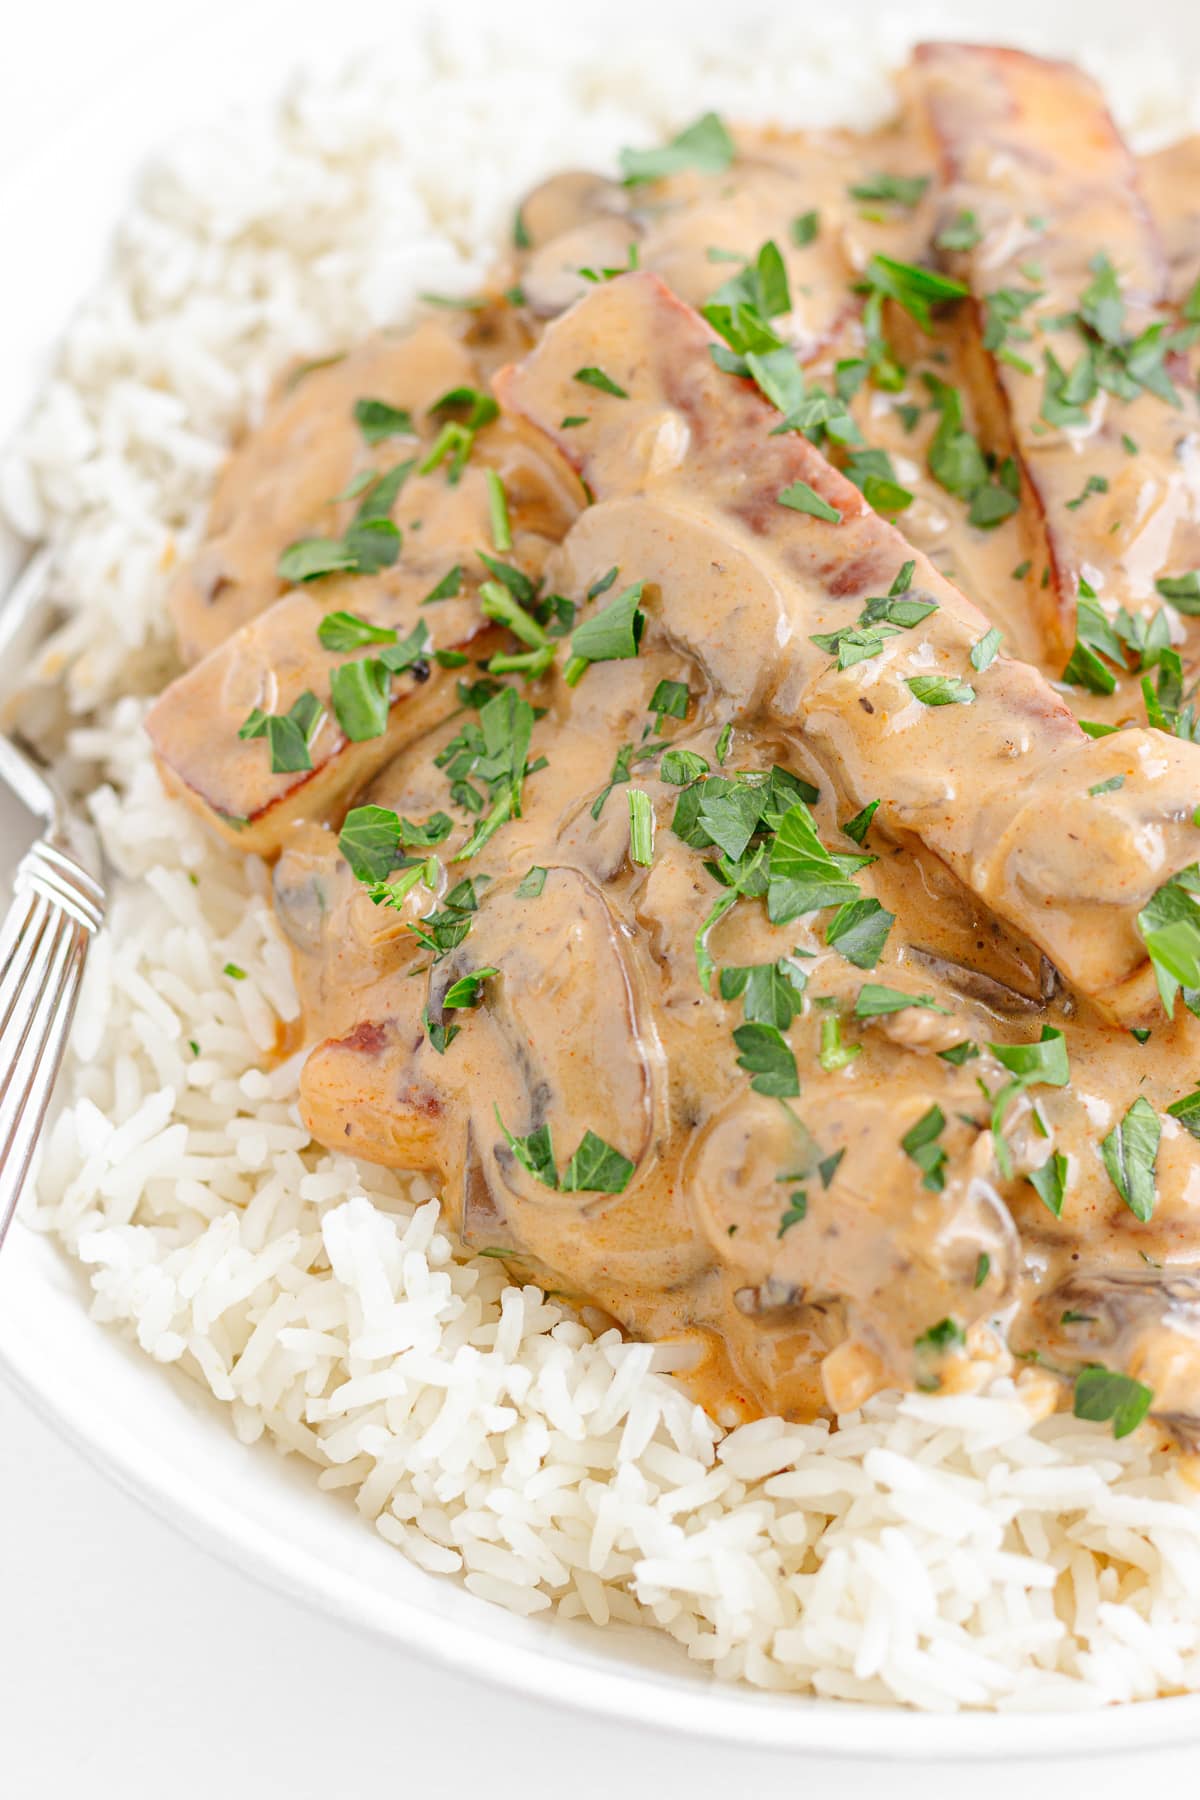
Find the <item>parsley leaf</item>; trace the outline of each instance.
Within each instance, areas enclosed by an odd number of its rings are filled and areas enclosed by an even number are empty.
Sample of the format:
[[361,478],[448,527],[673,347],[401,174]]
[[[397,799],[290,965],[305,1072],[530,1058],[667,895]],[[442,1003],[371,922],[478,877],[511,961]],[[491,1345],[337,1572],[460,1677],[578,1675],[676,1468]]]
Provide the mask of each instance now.
[[1147,1415],[1154,1398],[1152,1390],[1132,1377],[1097,1365],[1089,1365],[1078,1373],[1074,1384],[1073,1413],[1076,1418],[1096,1422],[1112,1421],[1114,1438],[1120,1439],[1132,1433]]
[[938,302],[961,299],[970,292],[965,284],[922,267],[905,263],[881,254],[874,254],[868,263],[867,280],[870,287],[894,300],[928,333],[932,327],[931,305]]
[[360,398],[354,403],[353,416],[367,445],[374,445],[393,435],[412,435],[414,430],[411,413],[406,409],[397,408],[382,400],[371,398]]
[[379,659],[366,658],[339,665],[332,670],[330,675],[332,707],[346,738],[353,742],[366,741],[381,736],[387,728],[390,706],[390,682],[387,668]]
[[971,647],[970,660],[976,671],[983,672],[991,665],[999,651],[1002,640],[1002,634],[997,628],[993,627]]
[[739,1051],[738,1066],[752,1073],[751,1088],[757,1092],[783,1098],[797,1096],[800,1090],[795,1057],[779,1029],[774,1025],[755,1020],[734,1028],[733,1037]]
[[644,151],[623,148],[620,154],[620,166],[625,185],[629,186],[665,178],[690,169],[706,174],[722,173],[732,163],[735,153],[733,140],[719,117],[710,110],[683,130],[667,145]]
[[946,1152],[935,1142],[945,1128],[946,1121],[941,1109],[936,1104],[931,1106],[901,1138],[901,1147],[922,1172],[922,1185],[931,1191],[941,1192],[945,1184]]
[[966,251],[972,249],[981,241],[982,235],[975,213],[969,210],[961,210],[949,224],[940,230],[934,240],[937,248],[950,251]]
[[629,812],[629,852],[631,861],[641,866],[651,866],[654,856],[654,814],[649,795],[642,789],[630,788],[627,793]]
[[928,706],[939,706],[949,704],[971,704],[976,697],[974,689],[968,683],[957,678],[940,676],[914,676],[906,679],[905,684],[917,700]]
[[870,202],[891,202],[910,208],[917,205],[929,187],[931,178],[927,176],[908,177],[885,172],[877,172],[848,188],[849,195],[854,199]]
[[634,1163],[588,1128],[564,1171],[561,1184],[564,1191],[571,1192],[580,1191],[618,1194],[624,1191],[634,1171]]
[[485,982],[499,973],[497,968],[489,965],[470,972],[457,979],[446,991],[441,1000],[442,1008],[451,1010],[477,1007],[483,997],[482,990]]
[[323,647],[332,651],[348,651],[373,643],[395,643],[397,634],[393,629],[376,626],[349,611],[338,611],[326,615],[320,622],[317,633],[319,641]]
[[569,686],[576,685],[589,663],[636,657],[645,624],[645,614],[639,609],[644,584],[636,583],[627,588],[605,608],[586,619],[576,629],[571,639],[569,660],[563,675]]
[[1120,1123],[1101,1141],[1101,1155],[1110,1178],[1125,1204],[1139,1221],[1146,1222],[1152,1215],[1156,1199],[1155,1166],[1161,1133],[1161,1125],[1157,1115],[1147,1099],[1139,1094]]
[[812,814],[803,801],[799,801],[782,816],[770,853],[767,910],[772,924],[785,924],[805,913],[859,898],[858,888],[849,877],[853,871],[873,859],[866,857],[834,857],[820,841]]
[[895,916],[884,909],[878,900],[872,897],[863,897],[842,904],[829,922],[826,931],[826,943],[855,966],[864,969],[873,969],[881,956]]
[[582,384],[615,397],[628,398],[628,392],[598,367],[586,366],[575,371],[573,379]]
[[794,1017],[803,1010],[807,974],[793,958],[782,958],[773,963],[726,967],[720,971],[719,990],[722,1000],[742,997],[744,1016],[747,1022],[769,1024],[784,1032],[789,1028]]
[[1160,998],[1168,1017],[1172,1016],[1178,989],[1200,989],[1200,905],[1193,896],[1200,892],[1200,865],[1194,864],[1180,871],[1155,892],[1137,917],[1137,924],[1154,968]]
[[867,983],[859,990],[854,1009],[854,1017],[861,1019],[888,1015],[912,1007],[918,1007],[946,1014],[947,1009],[940,1006],[928,995],[918,995],[873,983]]
[[515,891],[518,897],[525,898],[536,898],[540,896],[544,888],[547,872],[546,868],[534,864],[527,872],[517,886]]
[[1178,576],[1158,578],[1155,584],[1157,592],[1183,613],[1192,616],[1200,614],[1200,570],[1194,570]]
[[239,728],[238,737],[244,740],[266,737],[271,759],[270,766],[273,773],[305,772],[312,769],[310,749],[313,738],[326,713],[312,690],[304,690],[284,715],[267,715],[256,707]]
[[806,482],[797,480],[780,491],[776,496],[778,504],[835,524],[840,523],[842,516],[841,512],[825,500]]
[[1044,1164],[1029,1173],[1027,1178],[1049,1211],[1057,1218],[1061,1217],[1064,1202],[1069,1166],[1067,1157],[1056,1151]]
[[855,815],[841,826],[843,834],[860,845],[864,842],[869,828],[880,803],[878,798],[871,801]]

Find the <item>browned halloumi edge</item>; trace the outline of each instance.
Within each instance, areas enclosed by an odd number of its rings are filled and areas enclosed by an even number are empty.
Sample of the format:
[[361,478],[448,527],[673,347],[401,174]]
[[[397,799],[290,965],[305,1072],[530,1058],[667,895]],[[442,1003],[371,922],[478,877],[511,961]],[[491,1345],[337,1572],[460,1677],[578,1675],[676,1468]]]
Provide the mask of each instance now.
[[[1085,381],[1081,360],[1092,351],[1105,355],[1103,338],[1072,323],[1104,257],[1115,271],[1124,315],[1106,315],[1104,329],[1128,342],[1149,328],[1170,329],[1166,258],[1142,191],[1136,160],[1120,136],[1097,85],[1079,68],[1009,49],[933,42],[916,48],[910,86],[927,114],[943,177],[941,227],[970,218],[978,237],[972,248],[947,253],[947,262],[970,286],[975,316],[973,397],[995,451],[1016,456],[1022,476],[1022,518],[1027,537],[1029,602],[1038,617],[1048,662],[1065,664],[1074,642],[1077,598],[1090,590],[1106,607],[1134,610],[1156,607],[1155,578],[1166,570],[1194,567],[1200,559],[1200,442],[1192,419],[1156,393],[1140,390],[1127,400]],[[1052,403],[1060,382],[1049,359],[1081,382],[1082,402],[1065,416]]]

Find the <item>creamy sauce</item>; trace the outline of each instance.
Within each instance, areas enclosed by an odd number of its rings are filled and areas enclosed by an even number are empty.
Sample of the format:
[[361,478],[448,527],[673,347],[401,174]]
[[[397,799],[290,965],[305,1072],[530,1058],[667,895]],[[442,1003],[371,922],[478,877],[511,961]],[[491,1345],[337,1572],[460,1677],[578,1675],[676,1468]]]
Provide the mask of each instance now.
[[[1191,165],[1162,152],[1140,176],[1083,76],[1010,53],[928,45],[914,61],[899,123],[872,138],[744,132],[729,167],[626,187],[584,173],[555,177],[524,202],[519,246],[485,310],[366,345],[295,380],[221,476],[207,538],[173,597],[188,670],[159,701],[149,723],[165,778],[238,845],[275,858],[275,905],[293,947],[305,1022],[304,1115],[318,1139],[384,1164],[435,1171],[464,1241],[648,1336],[692,1343],[694,1391],[725,1417],[848,1409],[882,1386],[970,1387],[1022,1355],[1069,1375],[1093,1362],[1142,1380],[1181,1436],[1200,1429],[1200,1152],[1168,1108],[1196,1084],[1200,1024],[1181,1004],[1165,1019],[1136,914],[1199,850],[1200,746],[1146,725],[1138,672],[1114,668],[1111,696],[1063,683],[1080,592],[1152,617],[1156,580],[1200,565],[1187,345],[1171,352],[1181,403],[1101,392],[1082,427],[1043,421],[1042,339],[1080,354],[1083,337],[1047,322],[1077,307],[1099,245],[1118,269],[1130,334],[1186,301],[1200,241],[1179,189]],[[912,497],[893,524],[748,382],[715,366],[699,306],[769,238],[780,246],[790,305],[771,322],[816,387],[877,353],[860,286],[876,254],[913,264],[965,213],[979,234],[940,253],[973,296],[919,327],[891,302],[883,315],[897,376],[848,384],[849,414]],[[833,902],[773,922],[754,886],[707,931],[708,980],[694,949],[725,889],[683,819],[702,792],[670,777],[664,750],[692,752],[720,780],[782,768],[796,781],[757,823],[763,844],[803,791],[823,845],[845,859],[861,849],[844,825],[877,801],[852,878],[867,920],[894,919],[869,952],[831,930]],[[514,690],[534,707],[518,813],[470,848],[494,795],[477,751],[481,664],[528,648],[480,610],[495,525],[496,476],[507,500],[510,565],[575,608],[576,629],[637,582],[644,627],[636,652],[565,677],[569,653]],[[425,624],[421,655],[387,683],[386,724],[352,742],[330,706],[331,676],[351,652],[321,647],[320,621],[341,610],[402,636]],[[295,538],[346,533],[370,477],[412,462],[390,511],[404,544],[389,567],[285,586],[275,564]],[[449,831],[398,906],[374,899],[337,846],[348,808],[370,805],[418,823],[445,812]],[[1011,455],[1022,505],[988,530],[936,479],[939,382],[953,385],[994,480]],[[1099,1145],[1141,1097],[1159,1118],[1154,1208],[1139,1220],[1114,1186]],[[427,463],[446,414],[428,411],[447,390],[491,382],[501,411],[477,431],[459,479]],[[274,772],[264,740],[237,736],[251,709],[280,715],[309,691],[323,704],[306,769]],[[813,637],[848,630],[905,575],[918,616],[847,668]],[[1012,1073],[994,1048],[1036,1042],[1044,1028],[1063,1033],[1070,1083],[1017,1085],[992,1132],[992,1102]],[[765,992],[796,1082],[754,1092],[742,1029]],[[988,295],[1030,285],[1035,257],[1039,297],[1020,310],[1019,368],[987,339]],[[565,1177],[586,1132],[631,1166],[619,1193]],[[354,408],[374,396],[409,414],[408,428],[368,445]],[[654,818],[651,860],[631,856],[630,792]],[[1032,1185],[1054,1154],[1067,1159],[1060,1217]],[[539,1180],[524,1140],[545,1129],[562,1184]],[[925,705],[913,689],[932,679],[971,690],[954,703]],[[445,1005],[456,984],[484,969],[480,1005]],[[650,707],[661,682],[687,690],[681,716]],[[1168,632],[1190,668],[1190,622],[1171,608]],[[1004,647],[979,669],[971,655],[994,624]],[[428,948],[429,916],[467,927]],[[1093,739],[1077,717],[1127,727]],[[421,603],[457,567],[455,594]],[[814,510],[778,503],[798,483]]]

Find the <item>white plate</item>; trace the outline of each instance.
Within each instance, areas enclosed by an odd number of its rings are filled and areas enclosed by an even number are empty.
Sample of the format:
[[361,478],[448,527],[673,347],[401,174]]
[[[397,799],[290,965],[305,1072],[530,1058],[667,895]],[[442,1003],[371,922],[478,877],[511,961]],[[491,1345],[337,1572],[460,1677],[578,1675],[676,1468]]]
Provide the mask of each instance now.
[[[256,1577],[342,1620],[490,1681],[596,1713],[756,1747],[859,1758],[1025,1757],[1150,1748],[1200,1739],[1200,1697],[1157,1702],[1088,1716],[926,1716],[765,1696],[709,1682],[665,1639],[626,1629],[601,1632],[515,1618],[412,1566],[375,1536],[349,1505],[317,1491],[309,1474],[262,1447],[240,1447],[221,1413],[197,1390],[88,1322],[85,1283],[50,1242],[17,1225],[0,1262],[0,1365],[49,1420],[122,1485],[188,1534]],[[335,55],[411,28],[416,7],[399,26],[395,1],[348,9],[209,0],[202,27],[177,35],[169,48],[140,53],[127,74],[67,124],[55,117],[16,175],[0,187],[0,243],[37,247],[0,298],[0,441],[13,429],[47,365],[60,325],[94,276],[140,155],[186,122],[210,114],[226,100],[269,94],[291,58]],[[1131,23],[1123,0],[1013,0],[997,22],[992,0],[962,1],[951,12],[922,9],[935,27],[974,33],[1050,27],[1065,50],[1085,41],[1115,40]],[[1193,0],[1151,0],[1138,17],[1141,42],[1150,27],[1200,67],[1200,18]],[[709,12],[707,6],[584,0],[571,9],[583,34],[623,16],[656,24]],[[15,839],[12,817],[0,807],[0,883]],[[508,0],[504,18],[539,16],[539,0]],[[21,547],[0,541],[0,580],[15,568]],[[873,15],[873,0],[840,0],[842,14]],[[457,12],[497,18],[495,9],[456,0]]]

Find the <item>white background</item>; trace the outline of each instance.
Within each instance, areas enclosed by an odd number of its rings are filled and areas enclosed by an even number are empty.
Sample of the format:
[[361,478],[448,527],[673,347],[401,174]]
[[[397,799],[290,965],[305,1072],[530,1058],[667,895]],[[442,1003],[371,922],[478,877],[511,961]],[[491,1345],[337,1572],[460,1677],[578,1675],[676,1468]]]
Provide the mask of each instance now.
[[[489,1800],[545,1795],[553,1782],[574,1800],[629,1800],[679,1794],[691,1800],[817,1794],[824,1800],[884,1792],[890,1800],[968,1792],[973,1800],[1016,1789],[1038,1800],[1082,1779],[1051,1768],[861,1769],[730,1750],[578,1718],[455,1677],[312,1616],[217,1564],[111,1486],[0,1385],[0,1795],[9,1800],[211,1800],[348,1800],[395,1793],[436,1800],[486,1793]],[[139,47],[161,42],[204,9],[167,0],[3,0],[0,60],[0,181],[18,171],[22,156]],[[1174,1779],[1181,1793],[1198,1791],[1200,1750],[1092,1764],[1083,1777],[1091,1800]],[[22,258],[37,247],[7,244],[1,253],[0,328],[6,284],[20,280]],[[1078,1744],[1087,1747],[1088,1721],[1082,1718]]]

